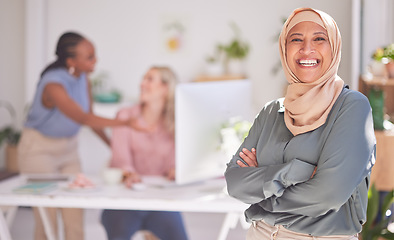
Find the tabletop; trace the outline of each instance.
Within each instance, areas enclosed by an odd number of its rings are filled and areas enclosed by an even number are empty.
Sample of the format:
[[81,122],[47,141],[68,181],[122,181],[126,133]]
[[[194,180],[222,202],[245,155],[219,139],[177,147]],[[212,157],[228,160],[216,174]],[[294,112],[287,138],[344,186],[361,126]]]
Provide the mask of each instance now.
[[96,188],[86,189],[69,189],[66,182],[59,182],[56,189],[41,194],[19,193],[12,192],[14,189],[26,183],[26,176],[21,175],[0,182],[0,205],[23,206],[66,207],[74,208],[121,209],[148,210],[175,211],[206,212],[241,212],[245,210],[247,205],[229,196],[225,188],[225,180],[222,178],[211,179],[201,182],[184,185],[179,185],[163,186],[153,183],[149,177],[145,189],[139,191],[130,189],[120,184],[114,185],[105,184],[98,180],[93,180],[96,184]]
[[[143,177],[145,187],[141,190],[134,190],[127,188],[121,184],[105,184],[99,179],[91,178],[95,184],[95,188],[83,189],[69,189],[69,180],[56,182],[56,187],[47,192],[38,194],[28,193],[16,193],[15,189],[27,183],[28,176],[18,175],[5,180],[0,181],[0,206],[23,206],[38,207],[41,217],[43,221],[46,234],[48,239],[52,240],[56,239],[54,232],[49,222],[45,207],[50,207],[96,209],[121,209],[171,211],[190,212],[226,213],[226,215],[221,228],[218,240],[222,240],[226,239],[229,229],[235,227],[239,221],[245,229],[250,225],[244,220],[243,211],[249,206],[227,195],[225,178],[218,178],[184,185],[166,184],[161,184],[163,179],[152,177]],[[5,219],[0,211],[0,238],[6,240],[11,240],[11,236]]]

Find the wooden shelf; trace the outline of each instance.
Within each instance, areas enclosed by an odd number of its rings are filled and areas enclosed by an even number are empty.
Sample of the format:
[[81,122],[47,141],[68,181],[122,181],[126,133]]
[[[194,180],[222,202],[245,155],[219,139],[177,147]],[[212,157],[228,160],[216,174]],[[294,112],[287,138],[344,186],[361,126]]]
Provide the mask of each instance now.
[[361,76],[359,79],[359,91],[365,95],[368,96],[368,94],[371,88],[376,87],[380,88],[384,90],[384,100],[385,113],[389,115],[390,117],[394,117],[394,78],[380,77],[371,77]]
[[371,86],[394,86],[394,78],[386,79],[388,78],[374,78],[372,79],[367,79],[363,80],[366,85]]
[[371,178],[371,184],[374,183],[376,188],[381,191],[391,191],[394,187],[394,150],[392,146],[394,145],[394,130],[387,130],[385,131],[375,131],[375,134],[377,143],[376,148],[377,146],[376,153],[376,160],[375,164],[372,169]]
[[[394,189],[394,148],[392,147],[394,144],[394,130],[393,129],[389,130],[383,130],[381,131],[375,130],[375,135],[377,144],[376,147],[376,162],[372,170],[371,177],[371,181],[379,191],[389,191]],[[384,92],[384,96],[385,104],[384,102],[385,113],[390,116],[394,116],[394,79],[392,78],[377,77],[367,78],[363,76],[359,80],[359,91],[367,96],[370,89],[374,87],[380,87]]]

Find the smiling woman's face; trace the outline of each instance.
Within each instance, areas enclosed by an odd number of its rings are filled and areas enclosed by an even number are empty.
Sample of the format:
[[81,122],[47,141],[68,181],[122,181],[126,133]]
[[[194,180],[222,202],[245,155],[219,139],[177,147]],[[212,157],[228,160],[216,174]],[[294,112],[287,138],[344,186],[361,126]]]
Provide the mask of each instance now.
[[162,81],[162,78],[160,73],[158,69],[151,68],[145,75],[142,80],[140,86],[140,101],[143,103],[154,101],[158,99],[166,99],[166,97],[168,93],[168,88],[166,84]]
[[332,54],[327,32],[323,27],[316,23],[308,21],[297,23],[289,32],[286,41],[286,59],[289,67],[301,82],[310,83],[319,79],[325,72],[328,68],[332,60]]

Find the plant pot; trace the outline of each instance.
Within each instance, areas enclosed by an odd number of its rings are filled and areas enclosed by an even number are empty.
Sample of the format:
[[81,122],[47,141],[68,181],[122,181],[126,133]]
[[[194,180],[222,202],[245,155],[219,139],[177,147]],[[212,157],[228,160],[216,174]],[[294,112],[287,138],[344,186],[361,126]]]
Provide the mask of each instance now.
[[220,76],[224,74],[224,70],[223,65],[219,62],[216,62],[212,63],[207,63],[206,68],[206,74],[209,76]]
[[387,75],[388,73],[388,78],[394,79],[394,61],[389,61],[386,65]]
[[17,156],[17,145],[13,145],[7,144],[5,149],[6,159],[6,167],[7,171],[14,172],[19,172],[19,168]]
[[241,59],[229,59],[227,65],[227,72],[232,75],[245,75],[245,64],[243,60]]
[[372,61],[370,65],[369,64],[369,69],[370,71],[374,76],[383,77],[385,73],[385,64],[379,61]]

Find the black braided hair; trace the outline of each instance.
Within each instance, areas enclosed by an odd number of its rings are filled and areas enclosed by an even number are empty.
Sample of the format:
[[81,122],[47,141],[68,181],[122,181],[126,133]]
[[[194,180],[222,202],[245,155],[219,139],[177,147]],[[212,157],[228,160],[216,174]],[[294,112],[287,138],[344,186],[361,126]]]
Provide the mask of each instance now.
[[62,34],[59,39],[57,45],[55,55],[56,53],[57,58],[55,61],[50,64],[42,71],[41,76],[42,76],[49,70],[61,67],[67,68],[66,63],[67,58],[74,57],[75,57],[75,48],[78,43],[85,39],[83,36],[77,33],[73,32],[67,32],[63,34]]

